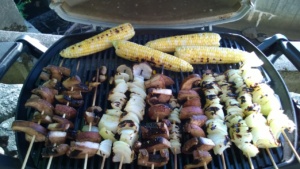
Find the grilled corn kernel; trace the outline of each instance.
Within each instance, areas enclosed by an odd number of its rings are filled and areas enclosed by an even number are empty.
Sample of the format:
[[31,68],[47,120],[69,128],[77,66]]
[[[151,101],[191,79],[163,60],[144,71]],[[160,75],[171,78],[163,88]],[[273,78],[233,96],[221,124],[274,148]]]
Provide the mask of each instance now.
[[175,55],[176,56],[192,64],[219,64],[236,63],[243,62],[247,60],[249,61],[249,58],[258,59],[256,55],[253,53],[251,53],[237,49],[227,48],[218,47],[200,46],[184,46],[176,48]]
[[107,30],[99,34],[87,39],[77,43],[61,51],[60,54],[62,57],[69,58],[76,58],[88,55],[102,51],[113,46],[111,42],[115,40],[128,40],[132,38],[134,36],[135,32],[131,24],[127,23],[124,24],[120,25]]
[[220,35],[216,33],[197,33],[195,34],[181,35],[164,38],[157,39],[149,42],[144,45],[154,49],[159,50],[163,52],[174,52],[176,47],[183,46],[192,46],[196,45],[203,46],[220,46],[220,42],[219,42],[221,39]]
[[146,61],[157,67],[162,67],[162,65],[165,69],[174,71],[178,72],[182,71],[183,72],[189,72],[193,71],[193,66],[187,62],[174,56],[161,52],[157,50],[131,42],[123,40],[119,40],[117,41],[113,41],[113,46],[114,46],[116,50],[116,54],[121,57],[132,61],[141,62]]

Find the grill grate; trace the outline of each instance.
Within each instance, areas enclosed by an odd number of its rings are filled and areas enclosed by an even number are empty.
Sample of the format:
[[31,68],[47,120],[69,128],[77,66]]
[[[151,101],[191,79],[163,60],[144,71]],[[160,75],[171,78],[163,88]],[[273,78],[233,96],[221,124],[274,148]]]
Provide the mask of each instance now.
[[[113,48],[90,56],[77,59],[65,59],[62,66],[71,68],[73,76],[75,74],[80,76],[83,82],[87,82],[91,80],[96,73],[96,69],[103,65],[107,66],[108,71],[107,73],[108,77],[113,76],[118,65],[123,64],[131,66],[133,63],[116,56]],[[40,80],[36,80],[41,69],[43,67],[49,64],[59,65],[62,59],[58,54],[60,50],[78,41],[90,36],[81,36],[77,38],[70,38],[69,42],[56,44],[48,54],[48,58],[43,60],[37,68],[33,69],[35,75],[29,76],[23,88],[22,93],[24,96],[19,101],[19,110],[28,110],[23,114],[17,113],[17,119],[27,120],[32,118],[33,110],[24,108],[24,104],[30,95],[29,91],[42,83]],[[250,168],[247,158],[239,151],[233,143],[231,147],[224,152],[226,164],[228,169],[246,169]],[[84,160],[71,159],[66,156],[53,158],[51,168],[60,169],[72,169],[83,168]],[[35,143],[31,153],[31,157],[28,162],[28,166],[35,166],[38,168],[46,168],[48,160],[41,157],[41,151],[44,146],[44,143]],[[91,92],[84,95],[84,105],[78,109],[77,117],[73,121],[75,126],[75,130],[80,130],[84,124],[83,115],[84,111],[92,104],[93,92]],[[238,68],[239,64],[214,65],[209,64],[205,65],[194,65],[194,73],[202,74],[207,69],[213,70],[214,72],[221,73],[230,68]],[[107,101],[108,92],[113,88],[107,81],[101,85],[98,90],[96,104],[102,107],[104,111],[110,105]],[[143,44],[150,40],[175,34],[185,33],[187,32],[170,32],[166,34],[158,35],[156,31],[152,32],[151,31],[145,34],[140,34],[134,37],[132,41]],[[253,164],[255,168],[268,168],[273,166],[265,150],[260,149],[260,153],[254,158],[252,158]],[[171,88],[176,97],[181,81],[190,73],[175,73],[165,70],[164,73],[174,79],[175,83]],[[221,43],[221,47],[234,48],[245,50],[245,49],[235,38],[231,38],[227,35],[222,37]],[[284,162],[284,146],[274,149],[270,149],[272,155],[277,164]],[[24,134],[18,132],[17,137],[18,146],[21,155],[25,154],[28,146],[24,146],[24,142],[28,143],[24,139]],[[88,159],[88,169],[100,168],[102,158],[98,156],[95,156]],[[208,168],[215,169],[222,168],[222,160],[220,156],[213,155],[213,152],[211,151],[213,158],[212,162],[208,164]],[[179,154],[178,157],[178,168],[182,169],[184,165],[188,163],[192,160],[191,156]],[[111,157],[107,159],[105,169],[118,168],[119,163],[112,163],[112,159]],[[174,157],[172,153],[170,153],[170,162],[161,169],[174,168]],[[124,165],[123,168],[144,168],[137,165],[136,159],[133,164]],[[272,80],[265,70],[261,69],[265,78],[266,82],[271,84]],[[183,143],[189,138],[185,134],[180,142]],[[30,86],[28,81],[37,81]],[[78,70],[76,73],[76,67],[80,61],[80,65]],[[146,116],[145,119],[142,123],[149,120]],[[284,143],[283,137],[279,140]],[[161,71],[160,69],[156,69],[157,73]]]

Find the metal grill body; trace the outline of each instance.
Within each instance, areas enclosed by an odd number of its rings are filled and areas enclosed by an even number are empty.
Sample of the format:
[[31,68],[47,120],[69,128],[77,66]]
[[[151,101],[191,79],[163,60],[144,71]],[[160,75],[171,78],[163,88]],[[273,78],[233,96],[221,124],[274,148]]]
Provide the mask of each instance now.
[[[94,35],[90,33],[86,34],[74,35],[63,38],[56,43],[46,52],[35,66],[24,84],[18,104],[18,112],[16,116],[16,120],[30,120],[34,110],[25,108],[24,104],[30,96],[30,91],[42,83],[38,78],[39,74],[42,70],[42,68],[50,64],[59,65],[62,60],[58,53],[64,48],[79,41]],[[241,36],[230,34],[221,34],[222,38],[221,43],[221,47],[235,48],[248,51],[255,51],[258,56],[263,60],[265,64],[261,69],[266,81],[281,98],[282,107],[291,119],[295,119],[294,110],[285,85],[278,73],[261,52],[253,45]],[[110,77],[114,75],[117,67],[121,64],[131,66],[135,63],[123,59],[116,56],[113,48],[89,56],[77,59],[65,59],[62,66],[69,67],[72,71],[72,75],[76,74],[81,77],[83,82],[91,81],[98,67],[105,65],[108,69],[107,76]],[[250,168],[247,159],[233,143],[232,146],[224,151],[225,160],[228,169],[246,169]],[[137,31],[137,35],[131,40],[142,45],[151,40],[172,35],[192,33],[186,31],[145,30],[141,31]],[[285,165],[292,161],[293,157],[291,150],[285,143],[283,138],[280,138],[281,146],[270,150],[276,163],[280,166]],[[63,156],[54,158],[51,167],[57,169],[72,169],[83,168],[84,160],[71,159],[66,156]],[[41,151],[45,143],[35,143],[28,162],[28,166],[34,168],[46,168],[48,160],[41,157]],[[208,64],[206,65],[194,65],[194,73],[202,75],[205,70],[211,70],[217,73],[221,73],[230,68],[239,68],[239,64],[213,65]],[[93,97],[93,91],[84,95],[84,105],[78,109],[77,117],[73,121],[75,126],[75,130],[80,130],[84,124],[83,113],[91,104]],[[109,84],[108,80],[100,86],[98,90],[96,104],[105,109],[109,108],[109,103],[107,99],[109,91],[114,87]],[[253,164],[255,168],[272,168],[272,164],[266,150],[260,149],[260,153],[254,158],[252,158]],[[176,82],[171,87],[174,96],[177,96],[180,84],[184,78],[190,73],[176,73],[164,70],[164,74],[171,77]],[[21,158],[24,158],[29,143],[25,141],[23,133],[17,133],[17,143]],[[95,156],[88,159],[88,169],[100,168],[103,157]],[[178,154],[178,168],[182,169],[184,165],[192,161],[192,155]],[[221,156],[215,156],[211,150],[213,158],[212,162],[208,164],[208,168],[215,169],[222,168],[222,161]],[[118,168],[119,163],[113,163],[111,157],[107,159],[105,169]],[[145,168],[137,165],[137,159],[131,164],[127,164],[122,167],[129,169]],[[174,156],[170,152],[170,160],[168,164],[162,168],[167,169],[174,168]],[[290,139],[295,143],[295,138],[297,138],[297,134],[289,134]],[[147,114],[147,106],[144,119],[141,123],[149,121]],[[184,135],[181,140],[182,146],[189,136]],[[75,70],[79,61],[80,64],[78,71]],[[161,72],[161,69],[155,68],[157,72]]]

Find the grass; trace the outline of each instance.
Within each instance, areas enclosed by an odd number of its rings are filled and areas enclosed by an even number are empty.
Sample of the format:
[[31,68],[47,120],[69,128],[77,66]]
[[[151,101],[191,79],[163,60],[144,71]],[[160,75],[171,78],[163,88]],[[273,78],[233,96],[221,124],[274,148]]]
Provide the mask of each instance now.
[[27,4],[31,3],[31,0],[19,0],[16,4],[17,7],[19,11],[23,17],[24,18],[26,18],[28,15],[24,13],[25,8]]

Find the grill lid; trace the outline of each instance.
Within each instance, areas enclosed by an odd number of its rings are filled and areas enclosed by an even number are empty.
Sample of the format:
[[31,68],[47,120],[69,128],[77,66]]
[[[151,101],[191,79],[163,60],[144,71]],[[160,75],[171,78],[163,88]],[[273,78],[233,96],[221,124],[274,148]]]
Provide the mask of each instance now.
[[133,24],[135,28],[161,28],[178,29],[193,28],[216,25],[236,21],[240,19],[247,14],[253,6],[250,0],[201,0],[157,0],[159,1],[145,0],[141,1],[137,0],[52,0],[49,7],[54,10],[60,17],[68,21],[85,24],[91,24],[97,26],[108,27],[112,27],[125,22],[129,22]]

